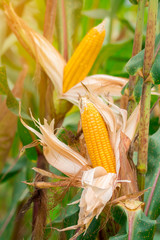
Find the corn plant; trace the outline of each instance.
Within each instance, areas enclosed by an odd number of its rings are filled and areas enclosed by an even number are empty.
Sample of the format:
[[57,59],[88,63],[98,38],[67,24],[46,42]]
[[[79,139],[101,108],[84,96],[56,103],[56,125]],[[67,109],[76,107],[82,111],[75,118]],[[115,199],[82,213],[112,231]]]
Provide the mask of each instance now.
[[49,0],[33,1],[0,0],[0,7],[1,20],[0,25],[0,141],[0,204],[1,208],[0,227],[0,239],[67,239],[91,239],[95,240],[110,239],[137,240],[144,239],[160,239],[159,219],[160,213],[159,183],[160,167],[160,135],[159,124],[160,112],[159,98],[160,70],[159,64],[160,44],[160,4],[158,0],[112,0],[108,1],[86,0]]

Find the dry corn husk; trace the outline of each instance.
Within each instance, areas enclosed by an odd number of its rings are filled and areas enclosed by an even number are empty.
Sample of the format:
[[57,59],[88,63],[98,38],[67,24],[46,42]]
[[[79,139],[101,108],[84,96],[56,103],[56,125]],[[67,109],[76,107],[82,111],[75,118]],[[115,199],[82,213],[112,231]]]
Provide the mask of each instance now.
[[35,120],[32,115],[31,115],[34,122],[39,129],[40,129],[41,133],[40,133],[26,124],[22,119],[20,116],[21,120],[21,121],[24,126],[38,136],[40,140],[40,142],[43,146],[43,152],[46,159],[49,163],[50,164],[68,176],[74,176],[81,172],[81,169],[87,168],[89,169],[90,168],[86,159],[81,156],[81,155],[74,151],[69,147],[58,139],[54,133],[54,119],[49,126],[46,120],[44,120],[44,125],[41,124],[40,121]]
[[125,86],[128,81],[128,79],[117,77],[107,75],[103,74],[95,75],[93,75],[85,78],[84,80],[73,87],[61,96],[64,98],[68,100],[77,105],[78,103],[79,96],[85,96],[88,92],[89,91],[90,92],[98,95],[110,97],[115,96],[121,96],[121,92],[123,87]]
[[40,64],[51,80],[55,86],[57,90],[63,89],[62,88],[63,70],[66,63],[65,62],[63,58],[47,39],[33,30],[16,14],[10,2],[10,4],[5,3],[4,6],[5,12],[5,16],[6,14],[8,24],[22,45],[32,57],[34,57],[39,64]]

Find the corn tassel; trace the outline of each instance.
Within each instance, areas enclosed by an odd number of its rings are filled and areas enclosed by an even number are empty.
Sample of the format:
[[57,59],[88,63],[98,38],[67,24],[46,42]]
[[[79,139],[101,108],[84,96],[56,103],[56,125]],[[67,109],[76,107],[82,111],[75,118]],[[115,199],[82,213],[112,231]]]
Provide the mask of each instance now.
[[90,70],[102,46],[105,35],[104,22],[101,23],[101,24],[96,27],[92,28],[84,38],[79,45],[71,58],[68,62],[64,69],[63,82],[63,93],[67,92],[68,90],[81,81],[86,77]]
[[93,167],[101,166],[105,168],[108,173],[116,173],[116,170],[115,157],[110,143],[108,131],[104,121],[100,114],[97,110],[92,103],[85,101],[84,106],[82,104],[82,111],[81,115],[82,127],[87,147],[88,152],[92,163]]

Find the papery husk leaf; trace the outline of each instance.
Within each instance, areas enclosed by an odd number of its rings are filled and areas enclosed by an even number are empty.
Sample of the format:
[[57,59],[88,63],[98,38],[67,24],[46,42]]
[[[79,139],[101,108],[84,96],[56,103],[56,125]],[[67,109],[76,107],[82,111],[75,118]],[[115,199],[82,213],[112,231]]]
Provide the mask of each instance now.
[[68,100],[77,105],[80,96],[82,97],[86,95],[88,93],[87,91],[91,92],[91,93],[103,96],[121,96],[121,92],[123,88],[128,81],[128,79],[117,77],[106,75],[101,74],[97,75],[94,75],[87,77],[81,82],[77,84],[65,93],[63,93],[62,98],[64,98]]
[[43,125],[38,121],[35,120],[31,114],[32,119],[39,128],[41,132],[41,133],[30,127],[22,120],[21,115],[20,118],[22,123],[27,129],[31,131],[39,137],[42,145],[43,145],[43,152],[46,159],[52,166],[56,168],[60,171],[69,176],[74,176],[78,174],[82,175],[81,171],[85,169],[85,170],[90,168],[88,165],[87,160],[85,159],[79,154],[63,143],[55,136],[54,131],[54,121],[52,121],[50,126],[44,118],[44,125]]
[[73,235],[75,236],[73,236],[68,240],[76,240],[74,239],[78,238],[78,236],[82,234],[85,230],[84,228],[78,225],[75,225],[61,229],[53,228],[52,229],[59,231],[57,232],[62,232],[66,231],[75,230],[79,229],[78,232],[75,232],[77,233]]
[[146,192],[150,189],[149,188],[138,192],[136,192],[126,195],[120,197],[113,200],[108,203],[108,205],[113,205],[121,202],[121,203],[129,199],[129,200],[134,199],[135,200],[139,198],[141,196]]
[[32,57],[34,57],[39,64],[40,62],[40,64],[49,77],[59,93],[61,93],[62,89],[63,71],[65,64],[65,62],[61,55],[58,52],[51,44],[48,40],[41,35],[37,33],[33,30],[27,26],[27,25],[21,18],[17,16],[12,7],[11,4],[4,4],[5,13],[7,18],[8,24],[12,30],[15,34],[22,45]]
[[126,136],[127,136],[131,139],[129,140],[133,140],[134,135],[138,124],[139,123],[140,113],[140,103],[135,109],[127,121],[125,132]]
[[102,211],[106,204],[111,198],[114,190],[116,186],[117,175],[113,173],[107,173],[105,169],[102,167],[97,167],[90,170],[84,172],[82,178],[82,187],[84,187],[80,201],[80,211],[79,216],[78,225],[85,225],[86,229],[88,228],[91,222],[94,217],[98,218],[99,215]]

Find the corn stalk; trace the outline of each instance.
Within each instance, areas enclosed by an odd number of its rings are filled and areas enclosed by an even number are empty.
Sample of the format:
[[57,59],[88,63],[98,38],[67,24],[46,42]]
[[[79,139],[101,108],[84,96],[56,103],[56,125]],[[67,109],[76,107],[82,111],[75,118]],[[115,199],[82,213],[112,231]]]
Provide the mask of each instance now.
[[[144,19],[144,15],[146,0],[141,0],[138,2],[138,6],[137,19],[135,33],[133,46],[132,57],[139,53],[141,51],[142,45],[143,31]],[[129,81],[129,94],[128,111],[128,118],[136,107],[136,102],[133,95],[134,88],[138,79],[138,76],[130,76]]]
[[143,72],[144,80],[142,92],[141,106],[140,115],[139,136],[139,142],[138,161],[137,168],[138,176],[138,180],[139,190],[143,190],[145,186],[145,177],[147,170],[148,148],[148,141],[149,127],[150,111],[150,107],[151,89],[152,81],[150,75],[150,70],[153,62],[154,52],[155,39],[156,29],[157,11],[158,7],[158,1],[156,0],[150,0],[149,5],[148,19],[147,26],[146,40],[145,49],[144,59]]

